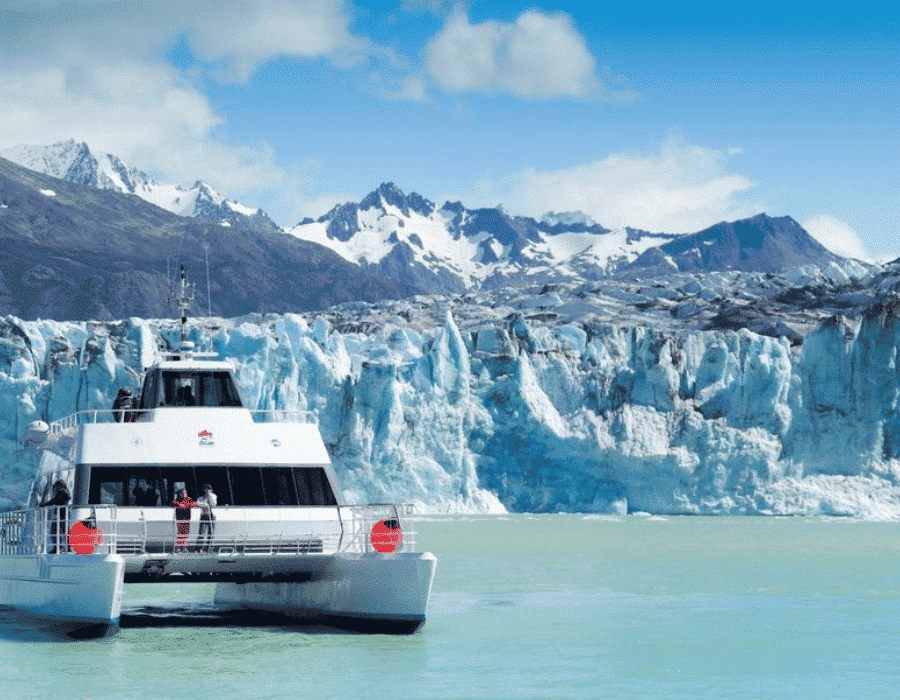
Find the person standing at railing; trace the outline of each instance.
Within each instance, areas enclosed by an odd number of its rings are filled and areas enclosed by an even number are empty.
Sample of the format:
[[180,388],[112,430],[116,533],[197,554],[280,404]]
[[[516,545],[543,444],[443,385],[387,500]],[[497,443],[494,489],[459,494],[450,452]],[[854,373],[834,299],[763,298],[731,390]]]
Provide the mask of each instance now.
[[188,537],[190,528],[191,510],[192,507],[198,507],[198,503],[189,497],[185,488],[181,488],[176,493],[176,497],[173,501],[173,505],[175,509],[175,514],[176,528],[177,532],[174,549],[175,553],[188,551]]
[[118,392],[112,406],[116,422],[132,422],[132,416],[133,402],[131,389],[127,387],[121,387]]
[[41,503],[39,507],[48,507],[52,509],[47,512],[47,518],[50,522],[50,539],[51,547],[48,553],[53,554],[63,551],[60,540],[62,533],[66,532],[67,516],[67,506],[71,498],[66,482],[58,479],[53,485],[53,495],[48,499]]
[[201,509],[198,537],[198,548],[202,551],[209,551],[214,534],[215,526],[215,516],[213,510],[217,505],[217,497],[210,484],[204,484],[203,489],[203,496],[199,498],[198,503]]

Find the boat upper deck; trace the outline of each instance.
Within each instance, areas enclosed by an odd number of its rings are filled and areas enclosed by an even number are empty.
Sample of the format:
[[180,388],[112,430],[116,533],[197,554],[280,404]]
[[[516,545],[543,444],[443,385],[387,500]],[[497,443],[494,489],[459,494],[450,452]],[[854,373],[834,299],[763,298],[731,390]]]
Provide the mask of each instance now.
[[52,424],[50,429],[51,437],[69,442],[74,449],[72,458],[75,463],[102,465],[149,464],[269,464],[273,465],[330,464],[330,459],[313,416],[307,412],[251,411],[240,408],[158,408],[142,412],[135,422],[116,422],[111,411],[87,411],[74,414]]

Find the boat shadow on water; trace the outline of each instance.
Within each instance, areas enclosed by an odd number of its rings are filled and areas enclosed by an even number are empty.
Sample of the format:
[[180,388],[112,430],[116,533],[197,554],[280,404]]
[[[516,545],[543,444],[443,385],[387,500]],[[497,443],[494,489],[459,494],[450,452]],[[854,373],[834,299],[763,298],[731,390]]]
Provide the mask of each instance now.
[[102,639],[114,635],[119,630],[118,626],[106,624],[86,624],[82,622],[71,622],[33,614],[26,611],[0,608],[0,641],[49,643],[56,642],[70,642],[74,640]]
[[104,639],[129,630],[157,628],[265,628],[269,631],[306,634],[351,635],[378,632],[390,634],[395,632],[390,630],[349,628],[340,624],[302,620],[283,614],[220,607],[210,604],[193,604],[182,606],[136,606],[123,609],[118,626],[112,625],[60,621],[17,610],[0,608],[0,640],[27,642],[70,642],[74,640],[91,640]]
[[314,621],[298,620],[298,618],[283,614],[222,607],[211,604],[195,604],[186,606],[156,606],[148,605],[123,609],[120,619],[120,629],[133,629],[171,627],[209,627],[274,628],[286,632],[298,632],[308,634],[360,634],[367,630],[349,629]]

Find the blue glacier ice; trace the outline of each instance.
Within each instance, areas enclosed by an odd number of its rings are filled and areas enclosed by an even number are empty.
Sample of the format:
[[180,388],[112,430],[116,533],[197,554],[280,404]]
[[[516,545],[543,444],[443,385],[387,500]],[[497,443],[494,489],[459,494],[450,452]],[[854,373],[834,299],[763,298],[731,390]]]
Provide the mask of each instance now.
[[[289,314],[199,321],[191,327],[191,341],[232,361],[244,401],[251,406],[314,411],[349,502],[405,502],[424,512],[581,511],[608,513],[759,514],[816,514],[900,518],[900,315],[890,305],[876,305],[853,320],[834,316],[815,326],[800,343],[747,330],[707,330],[600,322],[551,322],[517,313],[459,324],[447,300],[431,298],[397,304],[401,312],[377,324],[336,323],[336,317]],[[174,321],[133,318],[118,322],[25,321],[7,316],[0,325],[0,508],[23,503],[39,455],[23,444],[27,424],[37,419],[52,421],[77,410],[109,408],[119,386],[139,387],[142,372],[160,349],[175,345],[180,330]],[[434,306],[436,324],[407,323],[417,306]]]

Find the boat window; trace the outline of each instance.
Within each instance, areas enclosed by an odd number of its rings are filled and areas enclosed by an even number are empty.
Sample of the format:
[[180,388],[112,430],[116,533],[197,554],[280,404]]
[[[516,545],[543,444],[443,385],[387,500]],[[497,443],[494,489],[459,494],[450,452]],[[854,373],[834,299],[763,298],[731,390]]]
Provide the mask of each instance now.
[[126,505],[125,497],[129,472],[126,468],[114,467],[92,469],[89,493],[89,504],[112,504],[122,506]]
[[167,406],[242,407],[241,401],[230,373],[226,371],[162,371],[163,395],[161,405]]
[[155,408],[159,404],[158,371],[152,371],[147,374],[143,387],[139,403],[139,407],[143,409]]
[[200,497],[203,484],[209,483],[216,494],[219,505],[254,506],[335,506],[337,502],[324,469],[320,467],[218,467],[153,466],[139,467],[103,467],[90,467],[90,481],[88,491],[88,504],[112,504],[120,506],[155,507],[170,507],[178,489],[185,488],[189,496],[195,500]]
[[125,496],[128,506],[157,507],[163,505],[159,481],[159,469],[140,470],[136,473],[132,472],[128,479]]
[[31,485],[28,498],[28,504],[35,507],[53,496],[52,484],[59,479],[65,481],[70,494],[73,494],[75,485],[74,481],[75,475],[74,465],[70,460],[46,450],[42,455],[36,476]]
[[267,505],[298,505],[297,498],[294,481],[290,468],[264,468],[262,472],[264,491]]
[[54,479],[52,474],[47,474],[44,479],[43,482],[38,484],[37,489],[35,489],[35,496],[33,505],[38,506],[38,505],[47,501],[52,497],[52,486]]
[[293,470],[297,489],[299,505],[338,505],[329,483],[324,468],[294,468]]
[[198,489],[197,498],[203,495],[202,489],[204,484],[210,484],[216,496],[218,505],[220,506],[233,504],[227,470],[222,467],[195,467],[195,479]]
[[160,483],[160,472],[159,468],[113,467],[93,467],[91,471],[88,500],[89,504],[112,504],[120,506],[139,506],[150,507],[164,505]]
[[260,467],[231,467],[228,471],[230,479],[234,505],[265,505],[265,501]]
[[37,504],[43,503],[51,499],[54,495],[53,485],[58,481],[63,481],[71,497],[74,490],[74,469],[65,469],[47,476],[47,480],[45,486],[43,494]]
[[241,407],[242,403],[231,376],[228,372],[220,371],[218,372],[205,372],[200,375],[201,390],[200,395],[200,405],[214,407]]

